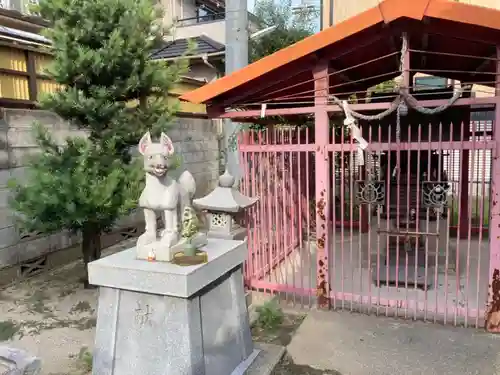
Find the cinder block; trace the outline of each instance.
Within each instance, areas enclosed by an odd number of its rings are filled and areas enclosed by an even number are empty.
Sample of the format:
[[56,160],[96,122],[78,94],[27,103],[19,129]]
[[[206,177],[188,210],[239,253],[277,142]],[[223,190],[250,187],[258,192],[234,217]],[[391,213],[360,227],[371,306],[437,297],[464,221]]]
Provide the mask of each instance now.
[[40,152],[39,148],[33,147],[25,148],[15,148],[11,150],[9,163],[11,168],[14,168],[26,166],[30,157]]
[[4,208],[0,208],[0,228],[4,228],[8,227],[13,226],[15,221],[12,213],[10,209],[6,207],[2,207]]
[[[8,182],[9,179],[14,179],[20,182],[21,183],[23,183],[27,181],[27,173],[28,171],[26,167],[18,167],[16,168],[10,168],[9,170],[10,178],[8,178],[5,182],[5,187]],[[0,184],[0,186],[1,186],[4,181],[3,179]]]
[[10,164],[10,159],[8,150],[3,149],[1,150],[0,151],[0,170],[5,170],[9,168]]
[[[11,246],[6,248],[0,249],[0,269],[15,265],[19,263],[19,249],[15,246]],[[1,370],[1,365],[0,368]]]
[[20,128],[16,127],[10,127],[7,133],[7,139],[8,143],[11,148],[24,148],[28,147],[30,148],[37,147],[37,145],[31,130],[23,127]]
[[8,247],[14,245],[20,240],[18,230],[13,226],[8,226],[10,227],[0,228],[0,249]]
[[13,246],[17,249],[19,260],[18,258],[18,262],[22,262],[30,260],[38,257],[42,255],[49,253],[57,249],[51,247],[51,236],[40,236],[42,237],[37,237],[31,240],[27,240],[20,242]]
[[16,109],[4,109],[4,118],[6,122],[9,126],[9,128],[24,128],[28,129],[32,128],[33,124],[36,122],[40,124],[49,128],[56,128],[61,126],[63,122],[61,118],[52,112],[40,110]]
[[25,351],[20,349],[6,346],[0,346],[0,373],[3,375],[36,375],[40,373],[41,369],[41,360]]

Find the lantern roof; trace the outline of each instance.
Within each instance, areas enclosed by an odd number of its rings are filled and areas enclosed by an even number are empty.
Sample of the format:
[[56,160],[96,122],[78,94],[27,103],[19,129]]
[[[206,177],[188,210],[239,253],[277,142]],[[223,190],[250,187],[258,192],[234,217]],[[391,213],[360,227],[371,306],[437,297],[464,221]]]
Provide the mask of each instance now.
[[206,210],[210,212],[214,212],[237,213],[251,207],[258,201],[259,197],[248,197],[240,193],[235,187],[236,179],[231,175],[227,169],[219,178],[218,186],[210,193],[204,197],[194,200],[193,203],[195,207],[202,210]]

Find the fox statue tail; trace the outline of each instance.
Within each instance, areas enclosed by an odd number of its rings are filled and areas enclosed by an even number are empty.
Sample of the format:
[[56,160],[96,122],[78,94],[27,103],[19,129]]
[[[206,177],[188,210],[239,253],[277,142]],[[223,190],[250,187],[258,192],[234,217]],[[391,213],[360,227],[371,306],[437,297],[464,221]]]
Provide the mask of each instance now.
[[183,195],[185,194],[187,199],[190,201],[193,199],[196,189],[196,184],[193,176],[189,171],[185,170],[180,176],[178,180],[178,182],[182,189],[184,194]]

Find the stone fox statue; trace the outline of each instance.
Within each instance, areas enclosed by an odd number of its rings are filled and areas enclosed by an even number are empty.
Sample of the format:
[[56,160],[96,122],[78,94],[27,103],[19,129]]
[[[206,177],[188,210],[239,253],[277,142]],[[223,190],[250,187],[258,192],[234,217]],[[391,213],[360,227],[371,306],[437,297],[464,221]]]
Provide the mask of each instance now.
[[[179,218],[186,205],[190,205],[196,189],[195,181],[190,172],[184,171],[176,181],[168,173],[174,162],[174,146],[167,134],[161,133],[160,143],[153,143],[149,131],[141,139],[137,148],[144,158],[144,169],[146,173],[146,180],[145,187],[139,199],[139,207],[144,208],[145,224],[145,233],[139,237],[137,247],[144,246],[157,242],[157,219],[156,212],[162,211],[165,227],[160,236],[160,246],[157,251],[165,250],[168,254],[168,250],[179,242]],[[163,254],[162,258],[170,258],[170,255]]]

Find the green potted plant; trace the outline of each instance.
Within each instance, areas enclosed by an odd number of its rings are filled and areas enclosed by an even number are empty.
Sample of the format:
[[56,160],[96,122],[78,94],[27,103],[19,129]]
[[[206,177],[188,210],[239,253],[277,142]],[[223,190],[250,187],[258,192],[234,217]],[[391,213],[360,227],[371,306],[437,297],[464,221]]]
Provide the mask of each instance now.
[[196,248],[193,244],[192,241],[194,237],[199,231],[199,224],[197,216],[192,207],[186,206],[183,213],[181,237],[185,239],[184,256],[196,256]]

